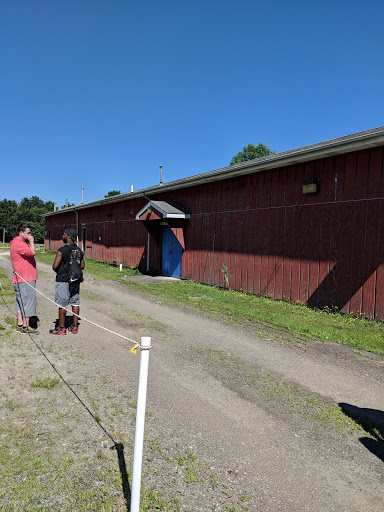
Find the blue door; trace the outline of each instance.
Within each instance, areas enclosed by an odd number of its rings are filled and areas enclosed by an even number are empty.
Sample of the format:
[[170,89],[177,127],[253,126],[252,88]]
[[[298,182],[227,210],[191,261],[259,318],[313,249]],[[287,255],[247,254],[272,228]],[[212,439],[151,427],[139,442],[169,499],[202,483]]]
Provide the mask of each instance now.
[[162,274],[168,276],[180,278],[181,276],[181,269],[182,247],[180,243],[172,231],[169,226],[163,226],[162,237]]

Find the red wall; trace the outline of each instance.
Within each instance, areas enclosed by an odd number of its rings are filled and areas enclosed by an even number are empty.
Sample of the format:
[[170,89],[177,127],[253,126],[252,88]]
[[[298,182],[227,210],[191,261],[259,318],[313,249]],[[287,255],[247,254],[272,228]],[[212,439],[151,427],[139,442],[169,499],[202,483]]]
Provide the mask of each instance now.
[[[113,263],[115,258],[117,264],[121,263],[126,267],[146,267],[147,231],[141,223],[135,220],[135,215],[145,203],[145,199],[120,202],[86,209],[78,210],[78,226],[79,246],[85,249],[87,258],[102,262]],[[51,249],[55,251],[63,244],[61,237],[66,226],[77,229],[76,222],[76,214],[72,211],[62,213],[46,217],[46,233],[45,248],[49,249],[49,229],[51,232]],[[86,228],[86,240],[83,240],[83,228]]]
[[[172,201],[190,211],[191,219],[185,223],[185,249],[182,262],[182,277],[214,285],[224,286],[223,264],[227,266],[230,288],[316,306],[336,306],[344,312],[362,313],[366,316],[384,320],[384,262],[383,147],[355,152],[183,189],[152,195],[150,199]],[[87,224],[87,257],[112,263],[114,258],[125,266],[139,266],[146,270],[147,230],[133,217],[148,202],[143,198],[79,211],[79,221]],[[46,227],[61,235],[65,221],[75,228],[75,214],[71,212],[48,217]],[[150,269],[158,273],[161,268],[161,251],[151,238]],[[319,193],[302,195],[303,178],[319,176]],[[53,249],[61,244],[55,243]]]

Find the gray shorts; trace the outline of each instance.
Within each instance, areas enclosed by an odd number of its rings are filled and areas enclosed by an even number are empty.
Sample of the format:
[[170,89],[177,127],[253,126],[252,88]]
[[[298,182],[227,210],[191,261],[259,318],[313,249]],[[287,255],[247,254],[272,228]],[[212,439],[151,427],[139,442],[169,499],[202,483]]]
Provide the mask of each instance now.
[[36,281],[29,281],[31,282],[15,283],[13,285],[15,290],[16,296],[16,311],[20,311],[24,318],[29,318],[36,315]]
[[63,308],[67,308],[68,305],[75,306],[80,306],[80,282],[73,283],[61,282],[55,282],[55,302],[59,307]]

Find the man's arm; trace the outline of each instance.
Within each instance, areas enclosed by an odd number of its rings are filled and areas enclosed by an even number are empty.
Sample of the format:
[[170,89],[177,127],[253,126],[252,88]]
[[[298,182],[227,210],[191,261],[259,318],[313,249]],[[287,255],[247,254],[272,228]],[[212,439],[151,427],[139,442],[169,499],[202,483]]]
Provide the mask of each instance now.
[[33,254],[34,256],[36,252],[35,250],[34,241],[34,237],[30,234],[27,238],[27,239],[29,243],[29,247]]
[[35,251],[34,240],[32,236],[29,237],[33,240],[30,240],[28,237],[29,245],[26,242],[18,243],[15,252],[20,255],[26,257],[30,257],[35,256]]
[[58,269],[62,260],[62,255],[61,251],[57,251],[55,259],[53,263],[52,268],[56,273]]

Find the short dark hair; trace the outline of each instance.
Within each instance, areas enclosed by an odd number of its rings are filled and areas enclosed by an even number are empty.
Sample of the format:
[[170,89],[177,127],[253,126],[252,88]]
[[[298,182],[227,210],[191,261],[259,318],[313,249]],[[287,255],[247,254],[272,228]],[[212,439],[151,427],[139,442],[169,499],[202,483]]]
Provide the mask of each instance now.
[[21,232],[25,232],[25,231],[28,227],[30,230],[30,226],[28,224],[22,223],[23,224],[19,224],[17,230],[17,235]]

